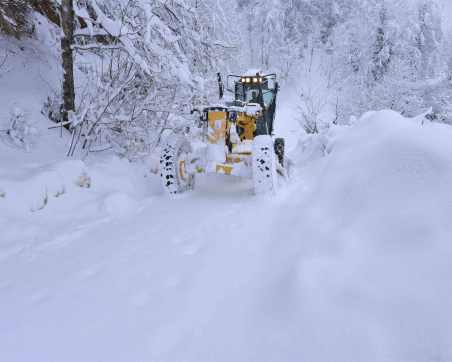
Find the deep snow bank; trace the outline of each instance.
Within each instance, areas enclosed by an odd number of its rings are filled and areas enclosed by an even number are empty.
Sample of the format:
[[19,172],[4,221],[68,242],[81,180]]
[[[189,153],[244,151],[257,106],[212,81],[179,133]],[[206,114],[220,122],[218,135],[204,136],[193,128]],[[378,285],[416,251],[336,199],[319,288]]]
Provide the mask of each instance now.
[[85,164],[79,160],[67,160],[38,167],[28,168],[21,167],[22,174],[18,177],[17,173],[14,177],[7,177],[0,175],[0,188],[1,192],[0,205],[2,209],[1,215],[13,214],[15,211],[19,214],[25,214],[30,211],[35,212],[43,209],[53,200],[73,191],[76,187],[83,188],[91,188],[91,179],[87,172]]
[[[381,218],[395,227],[386,229],[394,236],[386,235],[391,240],[399,238],[391,232],[406,226],[413,232],[409,235],[403,233],[405,239],[411,239],[411,243],[425,236],[420,232],[425,222],[438,232],[449,225],[449,217],[452,205],[452,127],[434,123],[421,123],[419,119],[407,119],[392,111],[367,113],[352,126],[345,129],[341,126],[338,131],[333,130],[330,134],[325,150],[329,154],[320,167],[313,193],[317,199],[317,203],[321,203],[333,213],[337,213],[335,219],[361,226],[369,232],[368,225]],[[384,236],[385,230],[371,230],[378,233],[380,238]]]
[[[68,159],[40,165],[28,164],[18,165],[10,170],[6,169],[0,172],[0,217],[7,219],[11,217],[22,219],[30,217],[30,213],[41,213],[50,207],[49,213],[57,212],[60,216],[65,214],[69,219],[72,213],[77,213],[82,209],[86,211],[87,207],[93,209],[85,215],[94,219],[105,214],[119,217],[134,213],[139,207],[139,201],[160,192],[160,184],[157,177],[150,174],[145,164],[139,163],[131,163],[127,160],[118,158],[114,156],[106,156],[84,162],[80,160]],[[17,150],[19,156],[24,154]]]
[[452,127],[433,123],[422,124],[421,119],[407,119],[391,111],[369,112],[351,126],[332,129],[321,142],[308,141],[317,146],[322,143],[326,157],[311,163],[300,173],[306,188],[306,198],[297,200],[288,213],[287,224],[300,225],[284,239],[284,244],[299,244],[281,260],[297,269],[297,292],[300,299],[300,314],[301,346],[306,360],[365,361],[447,361],[452,359],[452,316],[449,309],[452,304],[452,222]]

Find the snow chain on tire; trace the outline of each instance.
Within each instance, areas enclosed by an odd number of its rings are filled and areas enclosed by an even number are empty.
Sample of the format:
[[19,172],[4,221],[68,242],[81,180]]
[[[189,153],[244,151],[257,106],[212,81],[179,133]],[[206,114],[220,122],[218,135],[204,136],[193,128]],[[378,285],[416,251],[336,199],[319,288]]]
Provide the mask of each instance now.
[[184,136],[174,135],[169,137],[161,151],[160,164],[161,177],[163,185],[169,194],[173,195],[180,194],[192,189],[194,185],[194,175],[186,173],[185,163],[188,160],[183,160],[184,155],[191,153],[191,148],[190,144]]
[[264,136],[258,136],[254,139],[253,148],[253,175],[254,189],[256,194],[262,194],[275,192],[277,187],[277,160],[275,152],[273,140],[271,136],[262,135]]
[[274,148],[280,165],[283,167],[285,166],[285,140],[282,138],[276,138],[274,144]]

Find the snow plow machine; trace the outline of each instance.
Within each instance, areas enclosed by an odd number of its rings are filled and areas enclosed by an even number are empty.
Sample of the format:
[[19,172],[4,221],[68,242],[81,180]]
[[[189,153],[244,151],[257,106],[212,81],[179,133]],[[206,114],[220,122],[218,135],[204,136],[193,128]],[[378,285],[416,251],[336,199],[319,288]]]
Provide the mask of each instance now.
[[285,158],[285,142],[283,138],[273,138],[277,95],[279,89],[276,74],[269,74],[265,75],[260,72],[252,72],[241,76],[229,75],[227,81],[227,90],[233,94],[233,98],[229,101],[223,101],[224,87],[220,73],[218,79],[221,102],[217,105],[208,106],[201,110],[191,111],[199,115],[204,147],[194,150],[187,138],[176,134],[170,136],[162,148],[160,159],[160,168],[163,185],[167,192],[171,195],[181,194],[194,188],[195,175],[201,173],[214,173],[252,178],[255,194],[275,193],[278,183],[278,177],[288,177],[287,162]]

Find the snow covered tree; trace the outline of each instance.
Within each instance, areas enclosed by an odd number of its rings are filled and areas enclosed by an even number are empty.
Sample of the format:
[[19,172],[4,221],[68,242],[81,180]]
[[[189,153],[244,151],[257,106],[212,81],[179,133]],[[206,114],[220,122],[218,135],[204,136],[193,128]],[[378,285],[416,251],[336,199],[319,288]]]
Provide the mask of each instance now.
[[443,35],[441,25],[441,19],[438,7],[436,3],[430,0],[424,0],[418,4],[418,33],[416,37],[416,45],[421,55],[422,62],[420,68],[422,79],[434,77],[437,70],[441,68],[440,61],[440,52],[442,39]]
[[376,37],[375,42],[373,47],[372,62],[372,66],[370,70],[372,76],[372,80],[376,82],[381,81],[385,75],[389,71],[389,67],[392,59],[393,53],[393,44],[391,40],[388,35],[388,11],[384,3],[383,3],[379,11],[378,18],[378,25],[376,31]]
[[[204,104],[215,88],[216,71],[223,66],[229,46],[222,38],[227,23],[218,19],[212,23],[212,15],[219,9],[210,1],[143,1],[139,0],[117,1],[79,0],[75,8],[78,18],[83,20],[74,35],[80,86],[84,90],[77,95],[77,113],[72,120],[75,138],[69,154],[74,152],[76,146],[80,144],[86,153],[94,149],[113,148],[122,155],[132,158],[150,151],[159,143],[163,132],[168,129],[183,129],[191,122],[190,109],[197,104]],[[89,66],[84,62],[90,58]]]
[[68,113],[75,111],[75,94],[74,75],[73,43],[75,19],[73,4],[73,0],[62,0],[61,9],[61,26],[63,31],[63,35],[61,41],[61,47],[63,75],[63,113],[62,118],[64,122],[68,122],[69,118]]

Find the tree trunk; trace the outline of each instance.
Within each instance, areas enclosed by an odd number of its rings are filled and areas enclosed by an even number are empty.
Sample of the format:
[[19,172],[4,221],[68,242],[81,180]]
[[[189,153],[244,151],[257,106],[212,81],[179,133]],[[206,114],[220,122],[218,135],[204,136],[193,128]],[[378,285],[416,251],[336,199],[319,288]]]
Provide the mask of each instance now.
[[63,73],[63,121],[66,122],[69,120],[68,113],[75,110],[75,100],[74,79],[73,52],[72,48],[74,31],[74,15],[73,0],[62,0],[61,13],[61,23],[64,35],[61,41]]

